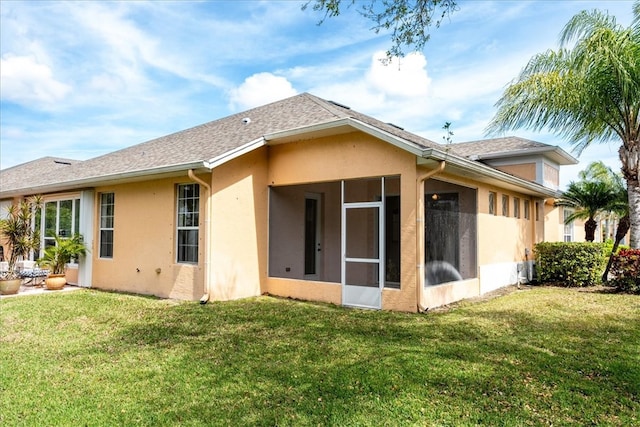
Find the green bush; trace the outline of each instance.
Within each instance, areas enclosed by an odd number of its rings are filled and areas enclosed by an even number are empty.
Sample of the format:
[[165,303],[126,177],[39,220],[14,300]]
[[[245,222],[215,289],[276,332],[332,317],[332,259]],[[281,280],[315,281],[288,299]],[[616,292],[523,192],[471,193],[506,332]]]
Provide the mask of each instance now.
[[614,256],[611,268],[611,274],[615,277],[608,282],[621,291],[635,293],[640,293],[640,249],[624,249]]
[[603,243],[579,242],[543,242],[535,245],[534,253],[539,281],[544,283],[551,282],[562,286],[573,287],[593,286],[601,283],[601,278],[606,262]]
[[[605,255],[608,256],[611,254],[613,248],[614,242],[612,239],[607,239],[604,243],[603,250]],[[625,249],[629,249],[629,246],[623,245],[619,245],[617,251],[615,252],[619,252],[621,250]]]

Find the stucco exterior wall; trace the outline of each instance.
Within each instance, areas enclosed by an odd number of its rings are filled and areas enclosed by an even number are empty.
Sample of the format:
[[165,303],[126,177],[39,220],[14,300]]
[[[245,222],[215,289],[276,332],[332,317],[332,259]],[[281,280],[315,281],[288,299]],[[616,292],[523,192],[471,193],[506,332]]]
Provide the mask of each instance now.
[[[382,309],[415,311],[417,306],[416,281],[416,200],[416,176],[415,157],[407,152],[359,132],[269,147],[268,184],[276,186],[321,182],[368,177],[395,176],[400,175],[401,209],[401,290],[384,289],[382,296]],[[308,281],[268,277],[265,291],[272,294],[290,297],[316,299],[310,297],[316,295],[319,300],[340,303],[341,290],[339,285]]]
[[212,233],[210,300],[228,300],[260,295],[264,288],[267,270],[268,190],[267,179],[267,148],[261,148],[226,163],[214,169],[212,175],[212,208],[211,229]]
[[533,163],[528,163],[508,165],[504,165],[496,166],[496,168],[506,173],[526,179],[535,182],[537,177],[536,176],[536,162],[531,162]]
[[[205,193],[201,187],[199,248],[198,265],[176,263],[175,247],[176,195],[176,185],[193,182],[186,176],[182,177],[95,188],[96,202],[94,246],[90,249],[93,260],[92,286],[100,289],[132,292],[187,300],[198,300],[203,293],[203,267],[204,205],[203,200]],[[113,192],[115,197],[114,236],[113,258],[100,258],[99,247],[99,232],[100,194]]]
[[553,200],[545,202],[544,207],[545,236],[544,240],[548,242],[562,242],[564,239],[564,229],[562,213],[562,209],[553,206]]
[[[479,289],[481,294],[506,286],[514,284],[528,276],[529,261],[533,259],[533,247],[542,232],[537,229],[541,226],[541,221],[536,221],[535,210],[536,199],[523,194],[492,187],[479,187],[478,233]],[[495,215],[489,213],[489,191],[497,193],[498,207]],[[509,216],[502,215],[501,203],[502,195],[509,196]],[[516,219],[513,207],[514,198],[520,199],[520,217]],[[529,216],[525,219],[524,204],[525,200],[529,200]]]

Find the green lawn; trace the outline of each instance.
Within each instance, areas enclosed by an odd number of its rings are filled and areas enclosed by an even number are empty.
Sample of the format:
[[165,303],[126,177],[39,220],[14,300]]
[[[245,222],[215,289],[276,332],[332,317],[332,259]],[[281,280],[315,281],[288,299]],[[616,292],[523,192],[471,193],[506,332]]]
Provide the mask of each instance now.
[[544,287],[518,291],[483,302],[461,304],[452,310],[421,315],[346,309],[334,306],[263,297],[249,300],[202,305],[89,290],[3,299],[0,304],[0,426],[117,425],[392,425],[640,425],[640,297]]

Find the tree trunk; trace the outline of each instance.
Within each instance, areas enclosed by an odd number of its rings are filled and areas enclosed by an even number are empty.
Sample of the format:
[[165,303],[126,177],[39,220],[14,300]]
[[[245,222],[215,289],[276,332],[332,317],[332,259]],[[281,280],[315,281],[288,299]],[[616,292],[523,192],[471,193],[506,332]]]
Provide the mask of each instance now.
[[602,277],[602,281],[606,283],[608,280],[608,276],[613,260],[618,248],[620,243],[625,236],[629,230],[630,226],[629,214],[628,213],[620,219],[617,227],[616,232],[614,244],[604,273]]
[[630,241],[629,246],[634,249],[640,249],[640,176],[639,172],[640,166],[640,140],[635,139],[622,144],[619,150],[619,155],[622,165],[622,172],[627,184],[630,225]]
[[595,232],[597,227],[597,223],[593,218],[589,218],[585,223],[584,225],[585,233],[585,240],[589,242],[593,242],[595,238]]
[[629,246],[634,249],[640,249],[640,184],[636,178],[635,183],[627,179],[627,186],[629,201],[630,234],[630,239]]

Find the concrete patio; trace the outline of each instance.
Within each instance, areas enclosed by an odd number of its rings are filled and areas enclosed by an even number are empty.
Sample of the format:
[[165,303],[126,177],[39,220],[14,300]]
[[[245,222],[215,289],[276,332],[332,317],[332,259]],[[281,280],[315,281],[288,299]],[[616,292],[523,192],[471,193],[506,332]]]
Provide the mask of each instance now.
[[0,299],[15,297],[33,295],[49,293],[56,293],[73,291],[78,290],[83,288],[73,285],[67,284],[63,289],[59,290],[49,290],[44,287],[44,285],[27,285],[23,284],[17,294],[9,295],[0,295]]

